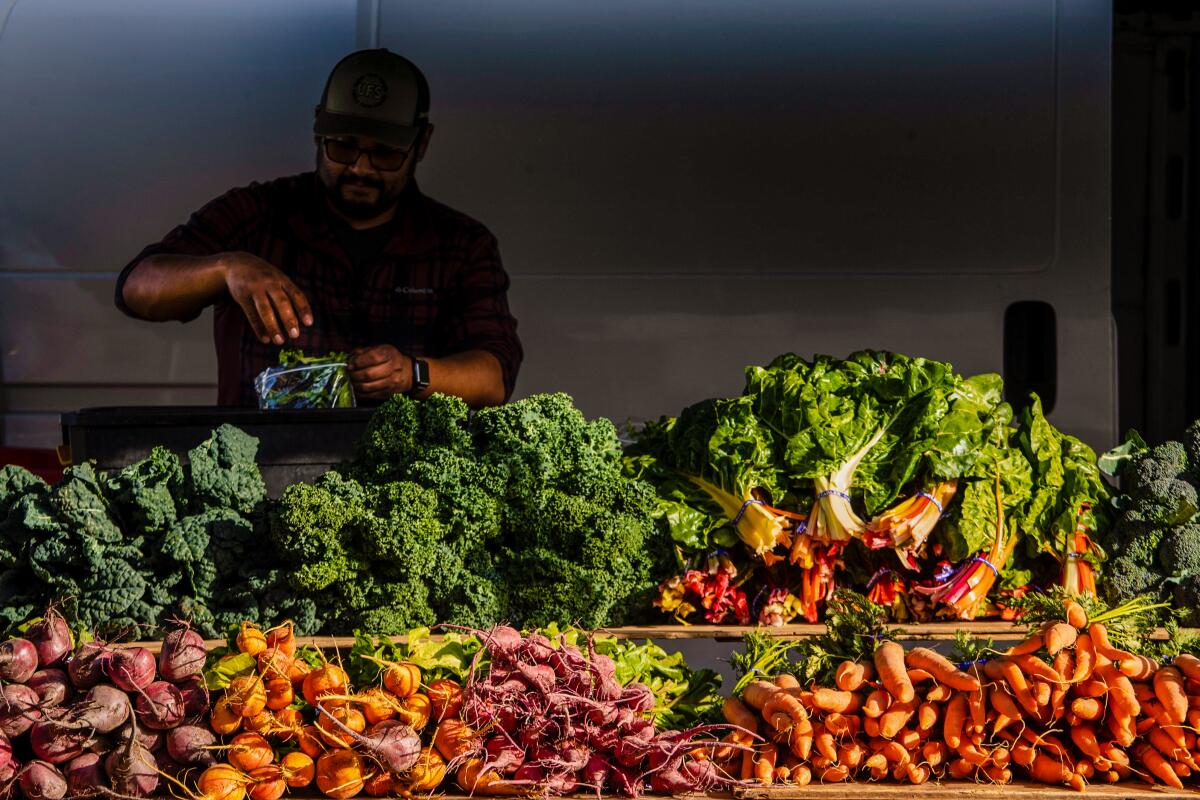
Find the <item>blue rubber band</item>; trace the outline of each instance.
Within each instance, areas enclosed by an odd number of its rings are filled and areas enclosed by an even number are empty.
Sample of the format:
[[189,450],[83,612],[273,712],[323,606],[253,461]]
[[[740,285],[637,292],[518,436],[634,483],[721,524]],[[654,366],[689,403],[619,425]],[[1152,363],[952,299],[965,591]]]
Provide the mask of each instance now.
[[982,563],[992,570],[996,578],[1000,577],[998,568],[986,559],[979,557],[973,557],[967,560],[970,562]]
[[817,494],[817,500],[822,499],[827,496],[833,495],[844,499],[849,502],[851,498],[847,493],[833,489],[828,489]]
[[735,528],[738,525],[746,510],[751,504],[766,505],[763,501],[752,498],[745,501],[734,519],[732,523]]
[[917,492],[916,497],[922,497],[930,501],[937,509],[939,513],[944,515],[944,509],[941,503],[932,495],[923,491],[921,492]]
[[801,535],[805,533],[807,529],[807,519],[802,519],[797,521],[796,525],[794,529],[794,534]]

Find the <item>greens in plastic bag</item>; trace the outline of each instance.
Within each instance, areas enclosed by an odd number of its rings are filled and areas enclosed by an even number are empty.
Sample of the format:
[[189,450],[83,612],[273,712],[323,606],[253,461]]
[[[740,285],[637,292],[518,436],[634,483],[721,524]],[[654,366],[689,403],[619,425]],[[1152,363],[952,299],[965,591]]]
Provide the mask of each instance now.
[[332,353],[322,356],[307,356],[300,350],[285,349],[280,352],[280,366],[264,369],[254,380],[259,409],[351,408],[356,406],[353,389],[347,372],[347,353]]

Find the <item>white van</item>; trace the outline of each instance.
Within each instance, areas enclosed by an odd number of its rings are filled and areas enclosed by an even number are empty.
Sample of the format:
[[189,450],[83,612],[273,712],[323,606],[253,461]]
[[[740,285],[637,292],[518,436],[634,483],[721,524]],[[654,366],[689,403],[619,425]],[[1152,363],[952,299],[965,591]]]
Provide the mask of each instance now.
[[1014,394],[1037,388],[1059,426],[1100,448],[1116,441],[1115,354],[1109,287],[1109,4],[1095,0],[950,1],[612,0],[602,3],[361,0],[212,0],[196,3],[1,0],[0,10],[0,409],[7,446],[51,446],[59,442],[58,412],[85,406],[212,403],[216,371],[209,323],[151,325],[126,319],[113,306],[113,278],[142,247],[232,186],[312,168],[311,117],[327,72],[340,56],[358,47],[386,46],[418,62],[430,80],[436,137],[418,176],[426,193],[485,222],[500,239],[527,356],[517,393],[565,389],[587,413],[623,420],[668,414],[701,397],[739,392],[744,368],[784,352],[844,354],[866,346],[949,360],[963,373],[1003,370]]

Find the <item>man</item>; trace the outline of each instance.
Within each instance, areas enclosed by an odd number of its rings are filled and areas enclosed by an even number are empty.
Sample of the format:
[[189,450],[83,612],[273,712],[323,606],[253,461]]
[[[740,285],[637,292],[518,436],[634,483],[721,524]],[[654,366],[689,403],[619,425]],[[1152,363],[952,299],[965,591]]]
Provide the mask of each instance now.
[[232,190],[208,204],[159,242],[146,248],[122,271],[116,286],[116,305],[132,317],[156,321],[195,319],[206,306],[215,305],[214,336],[218,359],[218,402],[223,405],[255,405],[254,376],[277,363],[281,347],[299,348],[308,354],[349,351],[349,373],[358,400],[373,403],[402,392],[421,399],[434,391],[459,396],[475,407],[499,405],[511,395],[523,353],[507,301],[508,277],[501,265],[495,238],[479,223],[421,194],[414,173],[427,151],[434,127],[428,120],[429,92],[424,76],[409,60],[383,49],[356,52],[339,61],[328,78],[315,119],[316,171]]

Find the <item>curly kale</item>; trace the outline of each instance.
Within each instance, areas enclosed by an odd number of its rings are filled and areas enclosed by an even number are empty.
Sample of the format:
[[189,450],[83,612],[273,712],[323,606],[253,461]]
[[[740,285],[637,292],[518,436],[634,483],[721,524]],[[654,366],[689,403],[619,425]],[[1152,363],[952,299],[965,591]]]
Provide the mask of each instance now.
[[532,625],[572,621],[596,627],[624,620],[630,607],[645,607],[671,551],[649,516],[656,498],[647,485],[624,476],[616,431],[608,420],[587,421],[566,395],[539,395],[470,416],[461,400],[437,396],[423,402],[395,396],[377,409],[351,463],[313,483],[289,487],[272,513],[272,540],[285,561],[290,583],[333,611],[324,621],[324,632],[348,632],[357,626],[383,633],[437,620],[484,627],[503,620]]

